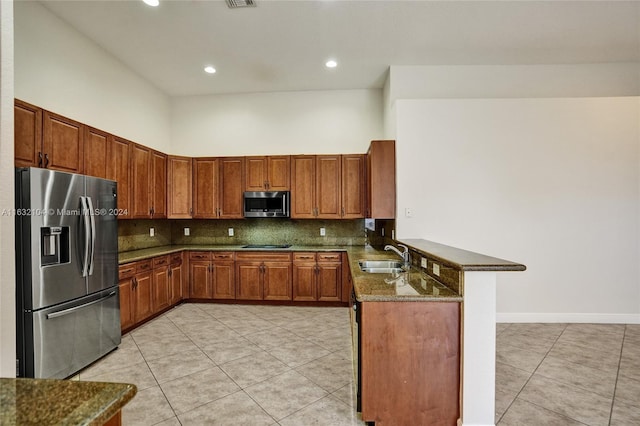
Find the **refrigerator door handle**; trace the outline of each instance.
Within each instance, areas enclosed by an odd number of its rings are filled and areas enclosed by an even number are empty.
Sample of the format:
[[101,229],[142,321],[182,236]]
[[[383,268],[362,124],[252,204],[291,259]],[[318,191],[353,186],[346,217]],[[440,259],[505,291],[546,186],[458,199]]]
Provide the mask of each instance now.
[[81,195],[80,199],[82,212],[81,213],[84,226],[84,255],[82,263],[82,276],[84,277],[88,276],[89,264],[89,257],[90,241],[91,237],[90,233],[89,214],[86,197]]
[[51,319],[67,315],[92,305],[103,302],[103,301],[116,295],[116,291],[112,291],[107,295],[101,298],[82,305],[77,306],[59,311],[48,314],[46,316],[47,319]]
[[96,231],[93,205],[91,197],[86,196],[86,199],[88,204],[90,223],[90,253],[88,263],[89,264],[88,275],[93,275],[94,259],[95,244],[96,236]]

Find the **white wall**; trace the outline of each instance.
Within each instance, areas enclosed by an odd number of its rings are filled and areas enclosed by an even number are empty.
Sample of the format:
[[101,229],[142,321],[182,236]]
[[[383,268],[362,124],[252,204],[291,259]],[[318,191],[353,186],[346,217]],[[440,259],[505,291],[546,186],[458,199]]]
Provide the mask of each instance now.
[[[0,1],[0,180],[3,184],[4,190],[0,192],[0,211],[6,209],[10,212],[14,205],[13,191],[6,190],[12,188],[14,179],[13,166],[14,147],[13,142],[13,79],[14,75],[13,44],[13,1]],[[14,217],[9,214],[0,214],[0,269],[2,273],[0,277],[0,377],[15,377],[16,343],[15,315],[15,283],[14,274],[15,266],[14,243]]]
[[164,94],[77,31],[51,13],[39,3],[30,1],[15,2],[15,97],[103,130],[165,152],[170,149],[170,98]]
[[383,138],[382,90],[336,90],[334,91],[284,92],[184,97],[174,98],[172,105],[172,153],[190,156],[208,156],[287,154],[365,153],[371,139]]
[[[423,238],[524,263],[528,268],[526,272],[498,274],[497,310],[499,319],[511,321],[601,321],[640,322],[640,274],[639,270],[640,172],[639,154],[640,138],[640,97],[620,97],[611,98],[503,99],[433,99],[396,101],[398,181],[398,238]],[[413,208],[413,218],[403,217],[406,206]]]

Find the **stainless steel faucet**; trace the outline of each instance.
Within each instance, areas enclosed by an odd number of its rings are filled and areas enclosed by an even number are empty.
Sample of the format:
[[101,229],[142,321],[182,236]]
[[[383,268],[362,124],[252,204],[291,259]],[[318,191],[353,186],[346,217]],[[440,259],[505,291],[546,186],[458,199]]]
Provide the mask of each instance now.
[[389,250],[393,251],[398,254],[402,258],[404,262],[404,266],[407,268],[410,267],[410,262],[411,264],[409,250],[407,246],[402,244],[398,244],[398,247],[401,247],[405,250],[402,252],[397,248],[392,245],[386,245],[384,248],[385,251],[389,251]]

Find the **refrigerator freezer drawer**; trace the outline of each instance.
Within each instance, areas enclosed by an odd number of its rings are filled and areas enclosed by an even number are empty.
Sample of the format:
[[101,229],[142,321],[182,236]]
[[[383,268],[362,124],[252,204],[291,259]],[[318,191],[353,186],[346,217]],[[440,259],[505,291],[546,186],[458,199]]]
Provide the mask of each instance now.
[[119,345],[121,340],[118,286],[110,289],[50,308],[27,314],[25,324],[32,323],[33,339],[33,351],[25,351],[32,354],[32,359],[25,359],[26,377],[45,378],[66,378],[113,350]]

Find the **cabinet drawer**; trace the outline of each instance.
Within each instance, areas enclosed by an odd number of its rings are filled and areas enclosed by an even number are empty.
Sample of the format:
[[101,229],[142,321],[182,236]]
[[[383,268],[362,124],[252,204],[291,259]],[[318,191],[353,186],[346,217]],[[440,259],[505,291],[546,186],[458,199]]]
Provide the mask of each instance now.
[[297,252],[293,254],[293,261],[296,262],[315,262],[316,258],[316,254],[313,252]]
[[173,265],[178,265],[182,263],[183,259],[183,254],[181,253],[178,253],[170,255],[170,264]]
[[189,255],[189,259],[192,260],[210,260],[211,258],[211,252],[190,252]]
[[150,260],[139,261],[141,262],[136,262],[136,273],[148,271],[152,269],[152,259],[148,259]]
[[213,260],[224,260],[233,261],[235,258],[235,252],[213,252]]
[[170,256],[166,255],[165,256],[161,256],[153,258],[153,267],[156,268],[169,265],[169,257]]
[[124,280],[122,279],[130,278],[134,276],[136,272],[136,264],[134,263],[127,263],[129,264],[120,265],[119,268],[119,280]]
[[341,253],[337,252],[319,252],[318,254],[317,252],[318,262],[341,262]]
[[236,256],[236,260],[263,261],[291,261],[291,253],[287,252],[276,252],[262,251],[260,252],[238,252]]

